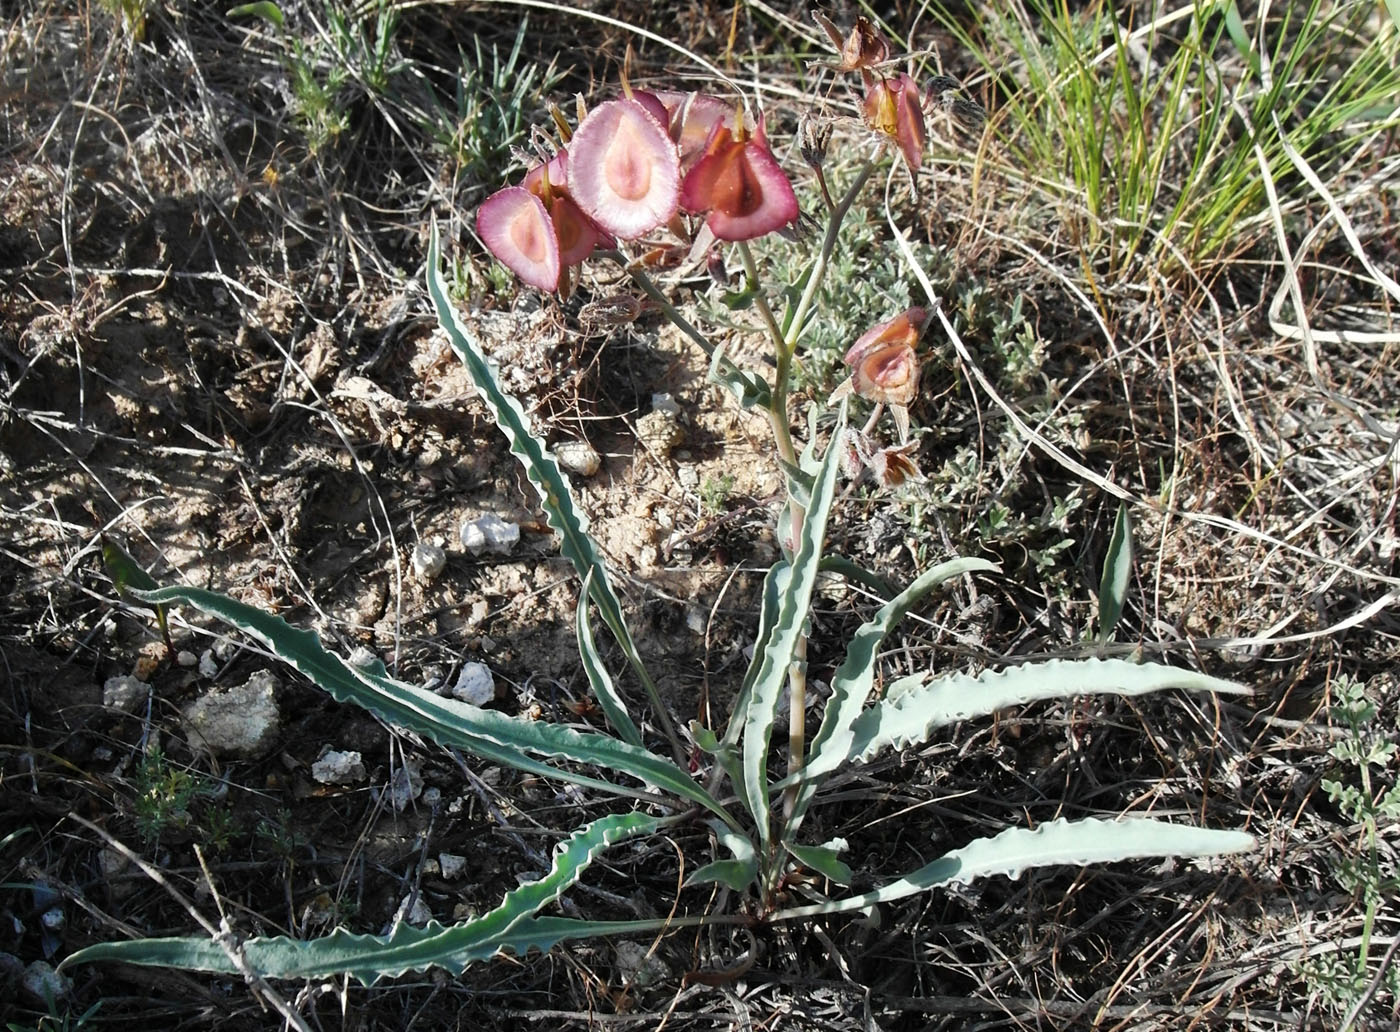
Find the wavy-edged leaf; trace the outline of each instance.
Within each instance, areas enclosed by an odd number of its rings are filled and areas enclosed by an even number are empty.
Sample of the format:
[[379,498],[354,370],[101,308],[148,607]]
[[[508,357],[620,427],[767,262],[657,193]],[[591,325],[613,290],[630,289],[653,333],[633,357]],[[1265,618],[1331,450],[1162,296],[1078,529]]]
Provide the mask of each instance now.
[[1130,514],[1126,503],[1120,503],[1113,532],[1105,559],[1098,598],[1099,618],[1099,636],[1101,643],[1111,641],[1115,629],[1121,617],[1131,576],[1133,557]]
[[625,702],[617,691],[610,675],[597,650],[588,615],[589,598],[586,587],[576,606],[576,636],[582,665],[596,698],[611,726],[624,740],[639,747],[643,745],[642,736],[627,711]]
[[[771,835],[767,773],[768,752],[777,704],[808,614],[839,470],[838,447],[829,446],[817,473],[808,510],[791,567],[774,578],[780,596],[772,629],[762,649],[762,657],[743,716],[743,778],[763,850],[766,854]],[[832,440],[838,440],[845,419],[838,419]]]
[[477,707],[390,679],[381,662],[364,669],[347,663],[325,649],[314,633],[295,629],[279,617],[207,589],[173,586],[150,592],[133,591],[135,596],[148,603],[186,602],[250,634],[340,702],[354,702],[390,722],[422,734],[443,745],[459,747],[493,761],[543,776],[560,779],[614,794],[635,795],[633,791],[604,780],[535,760],[533,754],[606,767],[629,775],[702,806],[729,822],[732,818],[680,766],[645,749],[602,734],[580,732],[552,722],[528,720]]
[[760,374],[745,370],[738,366],[725,354],[722,346],[713,348],[708,375],[709,381],[721,385],[730,391],[743,408],[766,407],[770,404],[771,390],[769,385]]
[[784,846],[801,864],[817,872],[836,884],[849,885],[853,879],[853,874],[849,866],[840,859],[840,854],[848,849],[847,841],[838,838],[819,846],[799,845],[784,841]]
[[1171,688],[1247,695],[1251,689],[1232,682],[1187,670],[1156,664],[1137,664],[1122,660],[1093,658],[1078,660],[1053,660],[973,675],[957,673],[934,678],[919,674],[893,684],[886,699],[865,711],[853,722],[848,761],[865,762],[887,748],[900,748],[923,743],[934,730],[960,721],[985,716],[1005,707],[1046,699],[1089,694],[1136,696]]
[[855,632],[847,648],[845,659],[831,680],[832,693],[827,702],[822,723],[810,746],[807,762],[797,776],[803,782],[794,802],[786,833],[794,836],[823,776],[843,765],[850,753],[853,736],[853,725],[864,708],[876,675],[878,652],[888,635],[916,602],[929,592],[954,578],[970,572],[993,572],[999,569],[995,564],[978,558],[959,558],[942,563],[922,575],[887,603]]
[[718,840],[732,855],[733,859],[715,861],[699,868],[687,879],[686,884],[722,883],[737,892],[743,892],[757,879],[758,871],[757,855],[752,843],[744,836],[729,829],[719,822],[711,821],[710,825]]
[[670,719],[644,665],[622,613],[621,605],[611,586],[604,563],[588,533],[588,517],[574,505],[571,490],[556,461],[532,431],[527,416],[519,402],[502,390],[482,349],[456,312],[441,274],[438,231],[435,221],[431,227],[427,263],[427,289],[439,322],[454,349],[536,491],[549,526],[559,535],[561,553],[571,562],[599,610],[600,615],[640,679],[663,726],[671,731]]
[[733,786],[736,794],[747,811],[753,814],[753,808],[747,794],[739,751],[737,745],[721,741],[712,732],[697,721],[691,721],[690,728],[693,740],[701,750],[713,756]]
[[[589,864],[607,846],[654,831],[661,821],[636,812],[605,817],[581,828],[556,846],[551,869],[545,876],[509,892],[495,909],[473,920],[446,927],[434,921],[421,928],[402,924],[385,937],[351,933],[342,929],[316,940],[298,940],[287,937],[253,938],[237,947],[249,971],[269,978],[322,978],[346,972],[364,984],[436,966],[459,972],[469,964],[509,949],[521,954],[531,947],[546,949],[571,934],[560,934],[563,928],[574,934],[597,934],[585,926],[609,923],[532,921],[530,917],[576,883]],[[76,952],[63,962],[67,965],[105,960],[232,974],[240,972],[222,945],[205,938],[167,938],[100,944]]]
[[746,712],[754,684],[763,665],[763,651],[761,647],[768,639],[777,616],[781,593],[781,584],[786,583],[787,572],[789,565],[786,559],[779,559],[765,574],[761,592],[759,622],[755,638],[755,648],[740,689],[731,708],[731,717],[725,731],[723,743],[731,747],[737,745],[744,729],[743,716]]
[[1194,828],[1150,819],[1132,818],[1111,821],[1095,818],[1072,821],[1060,818],[1034,829],[1012,828],[948,853],[908,875],[868,893],[779,912],[773,920],[784,920],[863,909],[946,885],[967,884],[978,878],[996,875],[1018,878],[1025,869],[1053,865],[1084,865],[1155,856],[1194,857],[1213,856],[1250,850],[1256,845],[1253,837],[1243,832]]
[[[150,590],[157,588],[158,584],[142,566],[120,544],[103,534],[101,538],[101,552],[104,568],[118,593],[123,598],[132,598],[129,589]],[[170,640],[166,611],[164,606],[156,605],[155,609],[157,620],[163,636],[168,644]]]

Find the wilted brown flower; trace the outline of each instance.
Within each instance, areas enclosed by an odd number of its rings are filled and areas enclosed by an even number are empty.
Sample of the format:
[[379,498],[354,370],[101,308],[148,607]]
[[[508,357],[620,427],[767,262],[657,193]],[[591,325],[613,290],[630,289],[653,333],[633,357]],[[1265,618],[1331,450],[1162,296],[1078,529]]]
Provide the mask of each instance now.
[[917,394],[920,366],[916,350],[919,337],[928,317],[926,310],[920,307],[912,307],[889,321],[874,326],[859,338],[846,353],[844,361],[852,370],[849,386],[844,388],[868,400],[902,407],[908,405]]
[[885,488],[898,487],[908,479],[921,479],[922,475],[912,455],[918,445],[912,443],[904,445],[887,447],[874,453],[867,465],[873,477]]

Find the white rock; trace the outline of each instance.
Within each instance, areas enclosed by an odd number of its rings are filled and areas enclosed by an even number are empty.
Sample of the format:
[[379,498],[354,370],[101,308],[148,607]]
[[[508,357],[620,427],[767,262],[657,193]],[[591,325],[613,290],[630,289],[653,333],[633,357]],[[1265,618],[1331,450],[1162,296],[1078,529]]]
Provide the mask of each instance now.
[[422,803],[429,808],[436,809],[439,805],[441,801],[442,795],[441,789],[435,786],[429,786],[423,792],[421,798]]
[[187,650],[182,650],[177,653],[176,661],[179,666],[185,668],[193,668],[198,664],[199,660],[194,652]]
[[495,700],[495,685],[492,673],[487,665],[477,662],[467,662],[463,667],[451,691],[452,697],[476,706],[484,706]]
[[354,784],[365,780],[367,776],[361,753],[357,751],[343,751],[329,750],[312,764],[311,771],[313,779],[321,784],[334,785]]
[[421,581],[430,582],[436,578],[443,570],[446,564],[446,551],[438,545],[426,542],[420,542],[415,547],[412,554],[412,565],[415,578]]
[[35,999],[43,1003],[64,1000],[71,993],[72,983],[67,977],[59,973],[50,965],[43,961],[34,961],[25,970],[21,978],[21,987]]
[[406,923],[410,925],[419,926],[427,924],[433,917],[432,912],[420,895],[410,893],[402,901],[394,917],[394,923]]
[[677,470],[677,475],[678,481],[682,487],[687,490],[695,490],[698,486],[700,482],[699,474],[695,466],[691,465],[681,465]]
[[373,666],[378,658],[371,650],[364,646],[356,646],[347,658],[349,664],[360,669],[367,669]]
[[651,407],[653,411],[660,411],[674,417],[680,415],[680,408],[670,393],[653,393],[651,400]]
[[184,708],[181,713],[186,733],[192,744],[201,745],[217,756],[240,758],[255,758],[267,752],[274,743],[280,729],[280,717],[275,697],[282,684],[271,671],[258,671],[244,684],[233,688],[213,690]]
[[502,519],[494,514],[485,514],[473,520],[463,523],[460,534],[462,545],[473,555],[480,555],[484,550],[502,554],[508,554],[520,540],[520,525]]
[[421,760],[411,758],[395,769],[388,787],[391,804],[396,811],[401,812],[422,794],[424,785],[421,773]]
[[568,471],[583,476],[591,476],[597,472],[601,464],[601,458],[597,451],[584,440],[564,440],[553,446],[554,455],[561,466]]
[[217,675],[220,666],[214,657],[212,650],[205,650],[201,655],[198,662],[198,671],[201,676],[207,678],[212,678]]
[[149,697],[150,685],[129,674],[110,678],[103,684],[103,707],[133,714]]
[[461,877],[465,870],[467,860],[465,856],[447,853],[440,853],[438,859],[442,874],[445,879],[452,880]]

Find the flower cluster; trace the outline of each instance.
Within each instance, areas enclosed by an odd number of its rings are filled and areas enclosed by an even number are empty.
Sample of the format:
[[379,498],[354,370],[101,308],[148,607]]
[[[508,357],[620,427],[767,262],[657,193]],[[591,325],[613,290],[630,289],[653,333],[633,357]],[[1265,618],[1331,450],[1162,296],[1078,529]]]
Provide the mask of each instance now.
[[697,93],[652,92],[627,89],[624,97],[601,103],[585,116],[557,155],[528,172],[521,184],[497,191],[479,207],[477,231],[490,251],[525,282],[544,291],[568,291],[569,270],[585,261],[598,247],[642,237],[668,224],[681,231],[677,211],[703,216],[710,233],[719,240],[740,241],[758,237],[793,223],[799,215],[794,189],[769,148],[761,115],[752,125],[740,110],[713,96]]

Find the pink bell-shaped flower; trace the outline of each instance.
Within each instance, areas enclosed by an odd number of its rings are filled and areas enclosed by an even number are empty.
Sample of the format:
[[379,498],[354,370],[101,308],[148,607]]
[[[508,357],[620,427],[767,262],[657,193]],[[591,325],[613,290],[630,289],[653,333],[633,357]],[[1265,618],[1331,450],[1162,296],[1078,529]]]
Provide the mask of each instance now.
[[494,193],[481,204],[477,216],[477,231],[491,253],[527,284],[548,292],[556,291],[559,285],[561,266],[559,239],[549,213],[542,199],[523,186],[510,186]]
[[[603,102],[584,118],[571,139],[568,166],[568,192],[584,214],[605,231],[621,239],[635,239],[668,222],[676,212],[680,188],[680,169],[677,151],[664,126],[646,103],[628,98]],[[654,106],[665,110],[658,100]]]
[[921,167],[926,135],[921,96],[918,86],[908,74],[902,74],[893,79],[878,78],[870,87],[864,102],[864,112],[867,123],[870,127],[896,141],[909,168],[916,171]]
[[686,175],[681,192],[681,206],[689,212],[708,212],[706,224],[717,239],[731,241],[750,240],[780,228],[798,219],[799,208],[792,186],[768,146],[761,117],[754,132],[720,123],[714,125],[702,155]]

